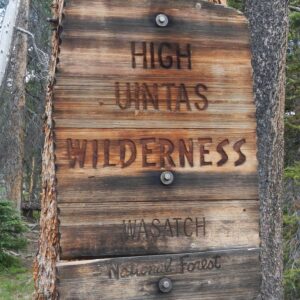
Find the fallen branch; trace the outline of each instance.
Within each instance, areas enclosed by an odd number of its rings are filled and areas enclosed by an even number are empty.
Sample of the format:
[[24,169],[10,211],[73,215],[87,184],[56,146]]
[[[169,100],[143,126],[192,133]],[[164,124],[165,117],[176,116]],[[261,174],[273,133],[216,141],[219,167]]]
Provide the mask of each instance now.
[[26,34],[31,37],[33,45],[34,50],[37,56],[39,63],[45,67],[45,70],[48,70],[48,62],[49,58],[48,54],[44,52],[40,49],[37,46],[35,41],[35,37],[33,33],[31,33],[31,32],[19,27],[16,27],[16,30],[25,34]]
[[289,6],[289,9],[293,11],[300,12],[300,7],[293,6]]

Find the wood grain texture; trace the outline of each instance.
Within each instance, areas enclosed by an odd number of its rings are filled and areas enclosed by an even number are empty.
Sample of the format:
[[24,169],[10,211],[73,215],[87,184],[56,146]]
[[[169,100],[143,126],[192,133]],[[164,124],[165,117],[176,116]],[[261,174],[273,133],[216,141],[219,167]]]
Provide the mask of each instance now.
[[[120,1],[90,1],[88,6],[84,0],[78,0],[66,3],[60,59],[57,69],[57,81],[55,89],[55,97],[54,118],[58,127],[75,128],[181,128],[183,123],[188,128],[234,128],[255,129],[255,111],[253,100],[248,28],[246,20],[242,15],[233,10],[203,1],[177,1],[171,4],[164,1],[129,1],[125,3]],[[140,85],[146,85],[153,96],[153,84],[158,85],[157,97],[158,107],[148,106],[147,110],[143,105],[143,95],[134,96],[136,83]],[[116,82],[120,83],[120,101],[126,101],[126,84],[130,82],[133,101],[139,102],[138,109],[135,104],[124,110],[116,105]],[[136,68],[132,67],[132,43],[135,43],[135,52],[140,54],[143,42],[146,46],[147,69],[142,66],[143,58],[136,56]],[[207,89],[201,93],[208,99],[208,108],[201,110],[195,109],[194,103],[198,103],[203,109],[203,100],[194,91],[198,83],[204,85]],[[192,108],[188,110],[185,102],[176,109],[176,100],[180,96],[179,85],[185,85],[187,96]],[[171,21],[166,28],[158,28],[155,23],[155,15],[160,12],[166,13]],[[187,68],[187,57],[180,57],[181,68],[174,62],[178,58],[175,47],[179,47],[182,54],[186,53],[187,44],[191,49],[191,69]],[[165,66],[171,58],[172,64],[167,68],[163,67],[161,59]],[[160,57],[159,48],[163,43],[164,47]],[[170,110],[166,109],[168,99],[171,103]],[[166,84],[174,85],[167,90]],[[153,42],[153,54],[150,50]]]
[[[59,61],[54,92],[55,145],[60,233],[61,259],[78,261],[58,263],[60,299],[142,300],[147,299],[254,299],[258,293],[260,281],[259,262],[259,210],[257,194],[256,123],[253,99],[248,26],[245,17],[234,10],[204,1],[166,1],[75,0],[66,2]],[[169,294],[158,293],[157,282],[163,276],[171,277],[175,289]],[[164,186],[160,179],[161,173],[167,170],[174,172],[175,180],[171,186]],[[156,27],[155,16],[163,11],[169,18],[169,25],[165,28]]]
[[38,246],[39,248],[36,255],[33,268],[35,289],[35,293],[32,298],[36,300],[58,300],[57,283],[57,270],[56,265],[59,258],[59,225],[57,203],[57,192],[55,164],[55,146],[53,112],[53,89],[55,85],[55,69],[59,54],[60,28],[62,24],[64,0],[52,0],[52,7],[53,19],[58,20],[52,34],[52,50],[49,68],[47,94],[45,112],[44,131],[45,139],[43,155],[42,186],[40,226],[40,236]]
[[111,203],[98,205],[92,204],[61,204],[59,212],[61,240],[61,259],[84,258],[118,256],[190,252],[236,247],[259,247],[258,222],[259,218],[258,207],[258,201],[202,202],[187,202],[157,203],[138,203],[134,205],[130,203]]
[[238,173],[220,174],[221,175],[209,173],[204,174],[186,173],[175,173],[175,180],[172,186],[162,186],[160,179],[161,171],[152,171],[140,173],[135,176],[116,175],[114,176],[96,176],[88,177],[79,173],[76,177],[63,175],[58,177],[58,187],[59,191],[58,198],[59,203],[78,203],[130,202],[174,201],[227,200],[246,200],[257,199],[257,175],[251,175],[246,176]]
[[[123,258],[108,259],[74,262],[58,262],[59,290],[60,299],[73,300],[95,299],[108,300],[156,300],[160,299],[177,300],[189,299],[194,300],[202,299],[207,300],[212,299],[233,300],[251,300],[256,298],[260,285],[259,258],[259,252],[255,250],[244,249],[240,250],[221,251],[201,253]],[[173,283],[173,289],[168,295],[158,291],[158,281],[165,276],[171,279]]]
[[[171,169],[185,172],[202,173],[209,172],[213,173],[236,172],[246,175],[255,174],[257,170],[256,151],[256,134],[254,130],[228,129],[168,129],[118,129],[75,129],[61,129],[56,131],[56,150],[58,174],[85,174],[89,176],[98,175],[120,174],[120,168],[123,174],[131,175],[141,171]],[[121,165],[120,142],[127,141],[124,151],[126,155],[125,161],[129,160],[133,151],[128,146],[128,139],[135,149],[134,161],[129,165],[125,167]],[[244,161],[239,165],[234,164],[239,160],[241,153],[245,156]],[[81,167],[79,153],[84,150],[83,164]],[[109,159],[109,165],[105,165],[105,148]],[[240,140],[244,140],[238,150],[234,147]],[[226,161],[219,163],[223,155],[227,156]],[[93,159],[96,154],[97,163],[93,166]],[[74,165],[70,170],[70,162],[75,159]],[[188,152],[190,152],[191,159],[187,160]],[[105,140],[109,140],[109,145],[105,146]],[[180,161],[180,156],[184,157],[184,162]],[[96,141],[97,151],[93,148]],[[69,139],[73,145],[67,144]],[[82,147],[85,142],[86,147]],[[143,163],[144,158],[147,162]],[[225,140],[228,141],[222,145]]]
[[[157,201],[188,200],[257,199],[256,146],[255,131],[249,130],[241,133],[239,129],[229,130],[189,130],[185,129],[177,130],[110,130],[106,129],[98,130],[68,130],[57,130],[56,137],[57,173],[59,192],[59,202],[92,202],[131,201]],[[121,168],[119,140],[130,139],[136,146],[136,155],[135,160],[129,167]],[[69,158],[67,143],[68,139],[79,142],[79,149],[86,140],[86,149],[82,166],[80,164],[80,156],[76,151]],[[193,144],[193,166],[184,155],[184,161],[180,161],[179,141],[184,139],[186,147],[192,140]],[[167,157],[163,157],[163,164],[161,158],[159,139],[171,141],[175,147],[171,156],[171,163]],[[169,187],[163,186],[160,181],[160,175],[163,170],[172,170],[175,175],[175,182]],[[245,157],[245,161],[239,166],[235,165],[240,156],[234,149],[235,142],[245,138],[245,144],[240,148]],[[228,143],[224,147],[228,160],[221,165],[222,155],[217,150],[220,143],[228,138]],[[104,140],[110,140],[109,162],[113,166],[105,166]],[[142,139],[154,139],[156,139],[146,145],[153,152],[146,155],[142,153]],[[96,164],[93,168],[95,161],[93,149],[94,141],[98,141]],[[207,152],[203,155],[201,164],[201,143]],[[70,161],[74,161],[74,167],[70,169]],[[144,165],[145,158],[148,165]],[[204,139],[204,143],[198,141]]]

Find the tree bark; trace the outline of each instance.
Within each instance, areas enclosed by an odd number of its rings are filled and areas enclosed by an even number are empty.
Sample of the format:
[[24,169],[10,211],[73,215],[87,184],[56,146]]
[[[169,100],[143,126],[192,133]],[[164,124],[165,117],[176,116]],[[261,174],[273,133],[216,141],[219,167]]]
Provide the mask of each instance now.
[[58,299],[57,286],[57,278],[56,265],[59,258],[59,225],[57,207],[56,180],[55,166],[54,143],[53,127],[54,123],[52,117],[53,106],[52,102],[53,96],[53,87],[55,83],[55,71],[58,59],[59,47],[59,41],[62,24],[64,0],[53,0],[53,18],[55,26],[52,38],[52,48],[51,63],[49,73],[49,82],[48,86],[45,112],[46,116],[45,125],[45,141],[43,155],[43,172],[42,184],[41,215],[40,226],[41,228],[38,253],[35,260],[34,267],[35,295],[35,300],[54,300]]
[[17,16],[19,11],[20,0],[11,0],[8,4],[6,9],[4,18],[0,32],[0,39],[1,43],[0,48],[0,88],[4,80],[7,68],[8,63],[10,59],[13,39],[14,33],[14,28],[16,24],[17,20]]
[[[7,190],[7,198],[15,203],[16,209],[21,210],[22,195],[23,187],[23,172],[24,152],[25,130],[25,82],[27,66],[28,36],[15,31],[14,38],[14,42],[13,46],[14,50],[11,55],[11,64],[13,65],[10,76],[13,80],[12,99],[10,106],[9,120],[11,124],[9,130],[10,139],[12,145],[10,153],[7,153],[6,171],[5,178]],[[20,2],[17,20],[17,26],[27,29],[28,25],[30,0],[21,0]]]
[[255,99],[257,108],[258,129],[257,127],[258,141],[259,179],[259,192],[261,204],[261,252],[262,278],[261,299],[283,299],[283,288],[282,284],[283,268],[282,223],[282,201],[284,141],[283,137],[284,131],[285,76],[285,67],[288,31],[288,0],[274,0],[270,1],[254,0],[246,0],[246,14],[249,18],[252,42]]

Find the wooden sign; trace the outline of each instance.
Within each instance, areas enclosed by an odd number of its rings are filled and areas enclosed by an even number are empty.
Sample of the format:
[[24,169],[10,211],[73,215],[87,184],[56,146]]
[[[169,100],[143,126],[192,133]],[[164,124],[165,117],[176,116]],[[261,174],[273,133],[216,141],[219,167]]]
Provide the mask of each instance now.
[[59,60],[54,88],[53,113],[55,122],[56,166],[61,251],[58,265],[59,291],[61,299],[186,299],[254,299],[259,292],[260,280],[259,245],[259,214],[256,149],[256,125],[248,26],[245,17],[237,11],[205,1],[182,0],[178,1],[142,0],[123,1],[105,0],[70,0],[64,6]]

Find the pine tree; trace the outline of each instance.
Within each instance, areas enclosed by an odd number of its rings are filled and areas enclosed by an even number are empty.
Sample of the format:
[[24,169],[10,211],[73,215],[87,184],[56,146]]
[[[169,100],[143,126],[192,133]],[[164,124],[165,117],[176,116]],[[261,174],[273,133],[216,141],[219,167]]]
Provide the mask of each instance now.
[[21,218],[19,214],[13,206],[12,202],[0,200],[0,266],[9,267],[14,261],[13,257],[10,256],[9,251],[14,250],[14,251],[22,249],[26,246],[26,240],[23,236],[23,233],[26,232],[26,227]]

